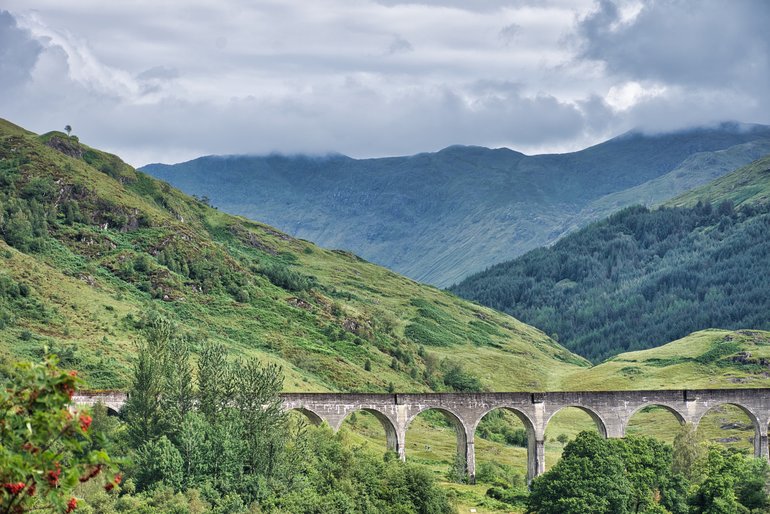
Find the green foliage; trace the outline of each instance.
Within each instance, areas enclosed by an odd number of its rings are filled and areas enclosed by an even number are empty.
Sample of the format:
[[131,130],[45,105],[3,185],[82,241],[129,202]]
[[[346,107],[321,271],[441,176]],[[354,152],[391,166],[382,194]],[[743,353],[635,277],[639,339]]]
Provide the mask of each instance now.
[[476,430],[476,435],[485,439],[502,444],[526,448],[528,442],[526,429],[517,427],[511,423],[511,417],[513,414],[506,413],[503,409],[498,409],[486,414],[479,423]]
[[[735,329],[750,327],[760,329],[770,329],[770,296],[764,293],[770,286],[770,261],[764,257],[770,250],[770,203],[747,205],[735,209],[729,202],[717,206],[701,203],[692,207],[662,208],[651,211],[641,207],[632,207],[564,238],[551,247],[540,249],[471,277],[452,289],[455,293],[508,313],[551,333],[558,333],[561,344],[596,362],[621,352],[649,348],[680,338],[694,331],[712,327]],[[734,350],[734,346],[725,345],[698,359],[702,363],[713,363]],[[574,283],[574,287],[559,287],[565,280]]]
[[575,439],[566,445],[560,461],[550,470],[533,481],[528,506],[530,512],[542,514],[553,513],[569,514],[586,513],[667,512],[683,514],[687,512],[685,502],[688,485],[685,479],[671,470],[672,454],[671,447],[651,438],[629,438],[612,440],[603,439],[594,432],[581,432]]
[[441,362],[441,366],[443,373],[443,383],[451,390],[461,392],[477,392],[483,390],[482,384],[478,378],[465,370],[461,363],[447,359]]
[[68,373],[58,368],[55,357],[48,357],[42,364],[18,363],[0,382],[0,483],[0,511],[5,512],[25,512],[48,509],[70,512],[77,503],[72,496],[76,486],[101,474],[111,483],[116,468],[106,451],[92,446],[89,433],[92,419],[86,411],[70,412],[71,395],[82,383],[73,372]]
[[[148,341],[140,356],[148,365],[136,367],[133,392],[123,414],[127,425],[112,428],[116,437],[124,437],[135,464],[127,470],[129,479],[121,497],[105,497],[95,493],[86,495],[87,505],[134,514],[174,506],[182,512],[218,512],[233,514],[261,511],[323,513],[331,512],[410,512],[437,514],[453,512],[452,506],[427,471],[391,458],[378,458],[346,444],[326,427],[309,429],[304,423],[291,423],[281,409],[278,395],[283,381],[279,369],[252,361],[228,362],[225,349],[218,345],[204,343],[194,376],[190,376],[188,354],[176,328],[163,317],[151,314],[144,323]],[[148,396],[142,381],[163,385],[154,389],[156,401],[150,405],[132,400],[137,395]],[[143,416],[152,419],[144,441],[132,434],[133,427]],[[198,388],[182,387],[182,378],[197,379]],[[151,411],[149,416],[139,408]]]
[[269,279],[275,285],[287,290],[296,292],[308,290],[313,287],[314,283],[311,279],[291,269],[286,265],[279,263],[272,263],[260,269],[260,273]]
[[593,432],[581,432],[577,438],[566,446],[561,459],[553,468],[533,481],[531,485],[531,492],[528,504],[530,512],[541,514],[575,514],[592,513],[623,514],[629,512],[629,503],[632,487],[626,474],[622,459],[616,450]]
[[767,485],[770,480],[770,467],[766,460],[749,458],[740,453],[736,453],[717,447],[711,447],[706,455],[704,465],[704,478],[690,499],[691,514],[708,514],[766,512],[770,504],[768,500]]

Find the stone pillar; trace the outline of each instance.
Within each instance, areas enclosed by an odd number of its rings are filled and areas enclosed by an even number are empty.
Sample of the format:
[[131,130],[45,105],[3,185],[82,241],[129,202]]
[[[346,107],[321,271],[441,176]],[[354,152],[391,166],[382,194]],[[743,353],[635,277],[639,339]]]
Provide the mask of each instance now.
[[767,460],[770,459],[770,456],[768,452],[768,440],[767,429],[763,430],[759,430],[755,435],[754,440],[754,456],[763,458]]
[[466,471],[468,476],[468,480],[470,484],[475,484],[475,474],[476,470],[475,459],[475,454],[474,435],[476,434],[471,434],[467,439],[465,447],[465,455],[464,455],[466,466]]
[[544,473],[545,471],[545,439],[541,440],[533,437],[528,437],[528,451],[527,455],[528,459],[527,474],[527,483],[529,484],[536,477]]
[[396,430],[396,451],[400,460],[406,462],[406,454],[405,450],[406,446],[406,437],[404,429],[400,428]]

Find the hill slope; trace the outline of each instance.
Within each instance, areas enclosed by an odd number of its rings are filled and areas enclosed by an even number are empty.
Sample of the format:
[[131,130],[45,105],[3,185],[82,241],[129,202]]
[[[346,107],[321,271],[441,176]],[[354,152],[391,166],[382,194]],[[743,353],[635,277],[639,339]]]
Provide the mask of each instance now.
[[[551,247],[535,250],[515,260],[497,265],[464,281],[452,290],[458,294],[512,314],[558,337],[565,346],[595,361],[626,351],[658,346],[694,331],[713,327],[770,329],[770,258],[770,203],[766,202],[770,188],[770,157],[765,157],[671,203],[675,206],[652,210],[642,207],[632,207],[566,237]],[[743,202],[736,209],[731,201]]]
[[383,391],[390,386],[404,392],[485,387],[493,390],[554,388],[559,375],[588,364],[532,327],[429,286],[421,285],[345,252],[325,250],[286,235],[266,225],[224,214],[126,165],[118,158],[78,143],[77,139],[55,132],[38,137],[4,121],[0,126],[0,357],[7,359],[39,356],[47,345],[61,355],[65,364],[81,370],[93,387],[112,388],[124,386],[135,343],[148,312],[156,311],[176,321],[195,347],[205,338],[224,342],[236,355],[255,356],[281,364],[287,375],[286,390],[340,390]]
[[730,331],[715,329],[710,329],[689,334],[681,339],[653,349],[620,354],[592,368],[575,372],[565,380],[564,387],[568,390],[644,389],[677,389],[751,387],[766,387],[770,381],[770,332],[751,330]]
[[[204,157],[174,166],[150,165],[142,169],[192,194],[207,197],[222,210],[267,222],[294,236],[311,240],[327,248],[345,248],[416,280],[446,286],[488,266],[552,242],[571,230],[639,200],[637,195],[609,196],[672,174],[663,182],[646,188],[651,201],[661,201],[755,159],[762,148],[770,147],[770,127],[756,126],[749,127],[725,124],[719,127],[652,136],[630,133],[581,151],[567,154],[526,156],[512,150],[453,146],[438,152],[405,157],[357,160],[338,155],[315,158],[304,156],[252,156]],[[713,153],[730,148],[728,154]]]

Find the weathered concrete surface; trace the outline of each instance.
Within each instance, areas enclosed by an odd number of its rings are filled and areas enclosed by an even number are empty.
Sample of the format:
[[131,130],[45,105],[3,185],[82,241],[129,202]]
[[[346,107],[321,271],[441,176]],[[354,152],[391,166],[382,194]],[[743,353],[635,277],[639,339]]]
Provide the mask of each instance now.
[[[442,413],[454,427],[457,434],[457,450],[464,461],[471,482],[475,477],[475,462],[474,441],[476,428],[485,414],[502,407],[516,414],[526,428],[528,435],[528,480],[545,471],[544,452],[545,428],[554,414],[565,407],[578,407],[589,414],[605,437],[624,437],[631,417],[642,408],[653,405],[665,407],[672,412],[681,423],[697,424],[708,410],[723,404],[732,404],[742,409],[752,421],[755,431],[755,455],[768,458],[768,424],[770,420],[770,389],[715,389],[706,390],[609,391],[601,392],[471,393],[398,394],[292,393],[282,394],[284,409],[301,411],[314,423],[328,423],[336,432],[348,415],[361,410],[374,414],[385,430],[388,449],[397,452],[400,458],[406,459],[405,443],[407,429],[416,416],[427,410],[436,410]],[[100,401],[117,412],[126,401],[125,393],[109,392],[78,395],[73,399],[76,403],[92,405]]]

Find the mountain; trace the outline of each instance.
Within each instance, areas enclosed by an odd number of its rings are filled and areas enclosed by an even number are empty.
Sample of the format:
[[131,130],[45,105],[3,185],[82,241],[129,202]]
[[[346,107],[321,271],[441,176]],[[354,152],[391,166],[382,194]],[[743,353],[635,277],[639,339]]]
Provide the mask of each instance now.
[[660,208],[631,207],[567,236],[549,248],[539,249],[470,277],[451,289],[457,294],[511,314],[546,331],[568,348],[596,362],[625,351],[651,348],[704,328],[751,329],[770,329],[770,214],[770,160],[768,156],[669,202]]
[[491,265],[553,242],[567,233],[626,206],[640,202],[641,194],[649,203],[665,200],[770,152],[770,126],[727,124],[653,136],[632,132],[575,153],[527,156],[513,150],[455,146],[433,153],[378,159],[354,159],[340,155],[318,156],[210,156],[171,166],[154,164],[141,169],[191,194],[207,198],[223,211],[265,221],[295,237],[307,239],[327,248],[344,248],[416,280],[445,287]]
[[348,252],[326,250],[287,235],[267,225],[224,214],[125,164],[117,157],[89,147],[58,131],[38,136],[5,121],[0,124],[0,361],[38,357],[48,348],[60,355],[64,365],[80,370],[92,387],[125,388],[137,340],[150,313],[159,313],[175,322],[196,349],[205,338],[223,343],[237,356],[256,356],[284,367],[286,390],[418,391],[485,388],[491,390],[557,388],[561,376],[588,363],[564,349],[542,333],[508,316],[478,306],[430,286],[422,285],[365,261]]

